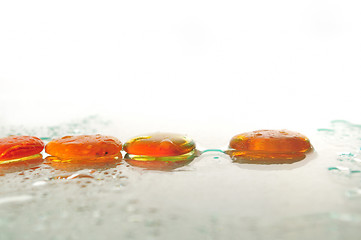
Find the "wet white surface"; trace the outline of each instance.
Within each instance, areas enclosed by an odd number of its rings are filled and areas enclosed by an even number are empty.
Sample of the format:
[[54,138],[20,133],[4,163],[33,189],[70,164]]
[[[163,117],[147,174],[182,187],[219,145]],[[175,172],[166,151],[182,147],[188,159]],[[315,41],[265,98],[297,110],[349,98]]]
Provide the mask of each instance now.
[[[334,122],[339,130],[328,136],[325,131],[317,132],[309,136],[316,151],[308,155],[305,160],[291,164],[273,165],[258,165],[233,163],[229,157],[219,152],[208,152],[195,159],[191,164],[170,172],[153,171],[132,167],[122,162],[118,166],[103,170],[82,170],[70,173],[54,169],[49,165],[44,164],[28,170],[6,174],[0,177],[0,236],[4,239],[34,239],[38,237],[49,237],[55,239],[97,239],[101,237],[135,239],[237,239],[241,236],[251,239],[302,239],[307,238],[358,239],[361,220],[360,194],[348,195],[348,191],[360,187],[361,176],[327,170],[328,168],[340,165],[344,167],[347,161],[340,162],[338,154],[342,151],[351,151],[350,146],[359,146],[359,135],[351,125],[343,122]],[[348,167],[352,166],[355,171],[358,165],[349,162]],[[112,129],[112,123],[102,127]],[[59,126],[60,129],[68,129],[67,126]],[[64,179],[55,179],[61,175]],[[90,125],[82,125],[91,128]],[[357,152],[357,148],[352,149]]]

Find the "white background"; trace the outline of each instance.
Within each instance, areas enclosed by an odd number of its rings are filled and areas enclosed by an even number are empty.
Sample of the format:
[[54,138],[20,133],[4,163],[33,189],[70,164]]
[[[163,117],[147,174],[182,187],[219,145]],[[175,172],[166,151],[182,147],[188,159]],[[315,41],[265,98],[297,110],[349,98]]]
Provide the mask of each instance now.
[[328,127],[329,120],[342,119],[361,124],[360,102],[361,98],[359,83],[361,76],[361,10],[360,1],[305,0],[301,1],[203,1],[199,0],[183,1],[74,1],[8,1],[0,0],[0,125],[30,124],[39,125],[52,124],[96,114],[115,121],[118,130],[117,134],[127,136],[160,130],[179,131],[205,138],[220,138],[223,142],[231,136],[244,131],[266,128],[287,128],[302,132],[309,128]]

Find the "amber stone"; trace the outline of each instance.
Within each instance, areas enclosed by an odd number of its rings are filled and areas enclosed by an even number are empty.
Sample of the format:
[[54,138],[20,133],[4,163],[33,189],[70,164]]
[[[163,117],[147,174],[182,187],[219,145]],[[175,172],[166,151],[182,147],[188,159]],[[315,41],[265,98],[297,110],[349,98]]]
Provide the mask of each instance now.
[[190,163],[198,155],[198,151],[195,148],[195,144],[193,140],[185,136],[171,133],[152,133],[154,134],[144,135],[131,139],[124,144],[124,149],[127,153],[124,160],[131,165],[138,167],[154,170],[170,170],[184,166]]
[[305,136],[299,133],[287,130],[257,130],[259,131],[248,132],[237,135],[232,138],[229,145],[231,149],[228,152],[231,156],[237,159],[241,159],[247,162],[256,162],[283,163],[301,160],[305,157],[305,153],[310,151],[312,147],[308,138]]
[[129,154],[138,155],[142,155],[156,157],[162,157],[182,155],[188,153],[194,149],[195,149],[195,144],[193,140],[185,136],[177,134],[169,133],[152,133],[154,134],[144,135],[131,139],[124,144],[123,150]]
[[122,145],[120,141],[116,138],[111,136],[105,136],[99,134],[95,135],[90,135],[68,136],[53,140],[48,143],[45,148],[45,152],[60,159],[86,159],[90,160],[102,157],[117,156],[122,149]]
[[41,139],[38,138],[33,136],[10,136],[8,137],[0,138],[0,161],[3,161],[15,159],[19,159],[30,156],[35,155],[41,152],[44,148],[44,144]]

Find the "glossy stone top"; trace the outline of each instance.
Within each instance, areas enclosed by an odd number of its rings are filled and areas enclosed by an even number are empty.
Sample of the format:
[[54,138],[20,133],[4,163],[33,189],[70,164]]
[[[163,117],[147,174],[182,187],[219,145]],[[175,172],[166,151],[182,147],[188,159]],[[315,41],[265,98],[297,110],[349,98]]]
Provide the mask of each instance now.
[[139,136],[131,139],[124,144],[123,150],[130,154],[152,156],[156,157],[171,156],[175,156],[184,154],[189,152],[195,149],[195,144],[193,140],[185,136],[177,134],[169,133],[154,133],[152,134]]

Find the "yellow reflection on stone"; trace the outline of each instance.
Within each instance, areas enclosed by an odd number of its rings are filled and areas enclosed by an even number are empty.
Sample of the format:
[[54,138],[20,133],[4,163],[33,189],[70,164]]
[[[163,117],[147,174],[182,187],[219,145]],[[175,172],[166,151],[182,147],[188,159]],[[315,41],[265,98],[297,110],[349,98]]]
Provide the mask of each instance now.
[[21,158],[14,159],[2,161],[0,161],[0,165],[2,164],[6,164],[22,161],[26,161],[35,159],[42,158],[42,154],[36,154],[34,155]]
[[65,158],[67,159],[59,158],[54,156],[50,156],[46,157],[46,163],[56,169],[68,171],[75,171],[83,169],[106,169],[116,167],[122,159],[122,155],[121,153],[113,155],[94,158],[95,157],[89,158]]
[[126,162],[133,166],[134,166],[151,170],[156,170],[167,171],[175,169],[186,165],[193,161],[198,155],[199,157],[199,151],[196,150],[192,150],[191,152],[184,154],[176,156],[160,157],[156,157],[136,155],[131,155],[127,154],[124,159]]
[[301,152],[291,153],[264,153],[248,151],[229,150],[224,152],[229,155],[230,155],[234,162],[240,163],[261,164],[276,164],[293,163],[302,160],[306,157],[306,154]]
[[18,172],[37,167],[42,164],[44,160],[42,154],[36,154],[31,156],[20,158],[3,161],[0,161],[0,175],[6,174],[7,173]]
[[196,150],[193,150],[189,152],[188,153],[176,156],[158,157],[149,156],[139,155],[134,155],[128,154],[124,157],[127,159],[130,159],[138,161],[159,161],[170,162],[183,161],[191,159],[193,160],[196,155]]

